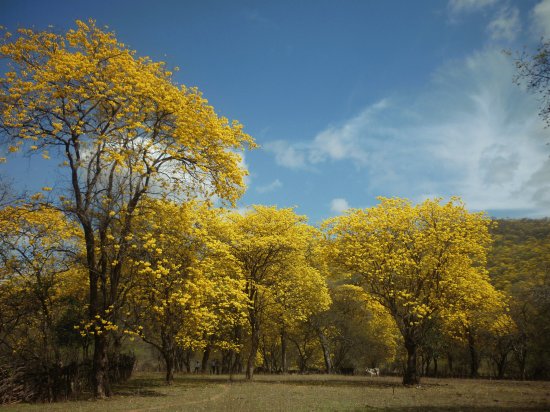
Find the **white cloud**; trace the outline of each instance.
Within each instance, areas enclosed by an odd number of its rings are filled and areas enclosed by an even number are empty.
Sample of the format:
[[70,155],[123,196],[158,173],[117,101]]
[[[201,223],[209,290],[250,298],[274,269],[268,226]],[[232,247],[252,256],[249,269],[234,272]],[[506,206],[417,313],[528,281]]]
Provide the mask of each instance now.
[[258,193],[266,193],[271,192],[283,186],[282,182],[278,179],[275,179],[274,181],[266,185],[257,187],[256,189]]
[[[309,141],[296,144],[284,143],[286,150],[292,149],[299,153],[303,168],[323,162],[353,160],[360,168],[363,191],[366,180],[370,195],[400,196],[418,200],[427,194],[436,194],[443,197],[454,195],[462,196],[470,208],[478,210],[493,210],[512,211],[533,216],[547,213],[550,207],[550,149],[546,145],[548,133],[538,115],[538,103],[535,97],[526,93],[513,83],[515,68],[513,60],[498,50],[488,48],[463,60],[450,62],[435,73],[431,84],[424,93],[414,99],[393,100],[391,106],[386,103],[370,106],[340,126],[328,128]],[[344,206],[342,199],[330,207]]]
[[304,169],[307,165],[304,153],[297,147],[283,140],[277,140],[266,143],[263,147],[268,151],[275,154],[276,163],[282,166],[292,169]]
[[535,6],[533,10],[533,17],[535,25],[539,32],[546,37],[550,37],[550,0],[543,0]]
[[439,91],[430,98],[437,98],[442,113],[433,113],[440,119],[427,122],[421,135],[413,129],[409,132],[416,136],[422,148],[433,155],[433,163],[449,174],[437,185],[447,194],[458,194],[463,196],[470,207],[477,209],[528,210],[535,214],[545,209],[544,197],[535,194],[546,191],[544,179],[537,178],[542,172],[548,156],[548,150],[545,146],[543,125],[537,115],[537,101],[531,96],[523,94],[512,82],[515,69],[512,62],[496,50],[489,50],[471,55],[462,66],[443,69],[438,75]]
[[448,4],[449,9],[452,14],[461,14],[459,13],[478,11],[495,4],[500,0],[450,0]]
[[351,160],[358,166],[363,166],[367,163],[369,155],[362,144],[362,140],[365,138],[364,132],[375,115],[389,106],[388,100],[383,100],[373,105],[368,107],[357,116],[351,119],[338,127],[329,127],[316,135],[308,149],[308,160],[313,164],[322,162],[328,160]]
[[241,13],[244,18],[251,22],[260,23],[264,24],[269,22],[268,21],[258,10],[254,9],[246,9],[241,12]]
[[369,151],[364,143],[369,138],[365,134],[372,120],[379,113],[389,107],[389,101],[384,99],[364,109],[360,114],[338,126],[330,126],[320,132],[310,141],[306,142],[290,143],[283,140],[272,141],[264,145],[266,150],[275,154],[276,164],[292,169],[313,169],[316,164],[331,161],[351,160],[358,168],[365,166],[369,159]]
[[511,41],[515,40],[521,28],[519,14],[519,10],[516,8],[503,7],[498,13],[494,19],[489,24],[487,28],[490,35],[493,40],[504,40]]
[[[239,155],[240,159],[238,164],[239,168],[240,168],[244,170],[249,171],[249,167],[246,161],[245,151],[240,151],[236,153]],[[251,183],[252,180],[250,174],[247,174],[243,179],[243,181],[247,187],[249,187]]]
[[333,200],[332,198],[330,205],[331,211],[338,213],[341,213],[346,210],[350,208],[350,207],[347,200],[343,198],[334,198]]

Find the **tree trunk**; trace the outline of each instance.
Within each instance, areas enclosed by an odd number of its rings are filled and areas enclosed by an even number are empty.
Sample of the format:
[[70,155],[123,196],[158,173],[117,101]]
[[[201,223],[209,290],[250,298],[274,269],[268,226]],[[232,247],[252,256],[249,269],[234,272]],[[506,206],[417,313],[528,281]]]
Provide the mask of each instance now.
[[187,373],[191,373],[191,350],[186,350],[183,357],[183,362],[185,366],[186,370]]
[[94,396],[97,398],[103,398],[111,396],[111,390],[109,382],[108,371],[107,342],[106,336],[102,334],[94,334],[94,356],[93,358],[92,381],[94,392]]
[[207,346],[204,351],[203,354],[201,365],[201,372],[204,373],[208,372],[208,362],[210,354],[210,346]]
[[234,351],[235,356],[230,369],[230,373],[242,373],[243,366],[242,363],[242,355],[240,352],[236,352]]
[[[94,397],[99,398],[104,398],[110,396],[111,392],[109,385],[108,372],[107,345],[107,339],[105,335],[97,332],[93,334],[94,346],[94,350],[92,362],[92,382]],[[84,227],[87,253],[87,262],[89,274],[89,317],[92,323],[96,321],[96,315],[99,315],[99,306],[98,283],[99,277],[96,271],[95,258],[93,247],[94,247],[94,237],[93,232]]]
[[273,363],[271,360],[272,357],[268,351],[268,347],[265,343],[265,336],[260,340],[264,340],[263,341],[261,345],[259,345],[259,350],[262,356],[263,361],[263,365],[262,366],[265,372],[266,371],[273,372],[272,367],[273,369]]
[[111,334],[112,342],[112,351],[111,356],[109,360],[109,368],[111,372],[111,379],[113,383],[117,383],[121,381],[120,360],[120,354],[122,346],[121,336],[117,336],[116,334]]
[[330,355],[330,351],[328,341],[326,337],[320,329],[319,328],[318,333],[319,340],[322,349],[325,366],[325,370],[328,375],[332,372],[332,363]]
[[431,356],[426,356],[425,361],[425,365],[424,376],[429,376],[429,372],[431,364],[432,359]]
[[174,361],[175,359],[173,351],[167,350],[169,351],[164,352],[163,355],[165,361],[166,371],[166,375],[165,380],[167,385],[172,385],[174,377]]
[[520,343],[515,345],[513,351],[518,364],[520,376],[520,380],[525,380],[526,376],[526,369],[527,351],[527,347],[526,340],[525,336],[522,336]]
[[435,377],[437,377],[438,373],[438,357],[436,356],[434,356],[433,359],[434,364],[433,375]]
[[504,377],[507,361],[508,353],[504,354],[502,354],[498,357],[496,362],[497,364],[497,379],[503,379]]
[[403,385],[416,385],[420,383],[420,379],[417,372],[417,346],[415,342],[410,341],[405,344],[407,352],[407,360],[406,367],[403,379]]
[[256,325],[252,325],[251,346],[249,356],[247,361],[246,374],[246,378],[250,380],[254,377],[253,376],[255,365],[255,361],[259,345],[260,335],[259,331]]
[[[229,368],[228,372],[231,374],[236,373],[242,373],[242,355],[240,349],[239,351],[231,350],[229,360]],[[242,325],[237,325],[234,329],[234,339],[237,344],[241,344],[243,340],[243,329]]]
[[473,378],[478,378],[479,360],[479,355],[477,350],[475,346],[475,342],[473,336],[470,334],[468,334],[468,344],[470,356],[470,377]]
[[281,365],[283,374],[287,374],[287,339],[285,329],[284,331],[284,327],[281,333]]
[[525,350],[521,357],[519,359],[520,378],[523,382],[526,378],[526,363],[527,355],[526,357],[527,351]]

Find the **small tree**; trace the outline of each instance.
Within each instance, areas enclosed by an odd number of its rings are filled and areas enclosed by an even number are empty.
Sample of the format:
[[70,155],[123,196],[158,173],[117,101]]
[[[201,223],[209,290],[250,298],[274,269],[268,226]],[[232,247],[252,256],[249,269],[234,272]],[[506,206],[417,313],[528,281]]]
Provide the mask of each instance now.
[[[0,209],[0,366],[22,367],[24,371],[24,383],[33,393],[29,395],[31,399],[57,400],[59,396],[67,395],[66,388],[60,381],[60,366],[67,360],[61,350],[61,346],[68,343],[62,340],[59,327],[63,317],[69,309],[66,299],[71,293],[77,295],[74,284],[82,284],[84,269],[77,264],[75,257],[79,253],[80,243],[76,226],[67,220],[64,214],[50,207],[24,204],[17,206],[8,206]],[[70,330],[70,336],[79,337],[75,330]]]
[[[474,378],[478,377],[478,370],[481,362],[480,347],[483,343],[488,346],[488,341],[502,343],[504,337],[509,337],[515,326],[513,321],[507,313],[508,309],[504,293],[496,290],[488,281],[477,283],[476,287],[468,290],[459,303],[449,309],[443,314],[444,320],[443,328],[449,336],[466,344],[470,357],[470,377]],[[503,348],[498,348],[501,353]]]
[[490,240],[488,233],[489,220],[480,213],[469,213],[457,198],[441,206],[439,199],[426,201],[416,206],[405,200],[381,198],[380,204],[370,209],[349,211],[346,215],[329,220],[325,225],[329,239],[328,246],[328,255],[337,269],[354,276],[370,295],[390,312],[403,338],[408,357],[403,383],[409,385],[417,384],[419,380],[417,369],[417,350],[423,343],[433,317],[443,312],[446,308],[455,306],[471,291],[475,291],[478,283],[487,281],[484,269],[487,244]]
[[332,352],[332,359],[336,368],[349,366],[366,367],[380,367],[382,363],[394,360],[398,343],[399,333],[396,328],[393,320],[386,309],[373,299],[362,287],[349,284],[333,285],[331,289],[332,305],[330,309],[315,318],[317,325],[332,329],[332,333],[327,336]]
[[242,194],[244,171],[239,168],[240,157],[237,152],[254,143],[239,124],[218,116],[197,90],[174,85],[171,73],[164,66],[145,57],[138,58],[133,51],[117,41],[113,33],[103,31],[91,20],[76,22],[77,28],[64,34],[19,29],[16,36],[6,33],[0,47],[0,57],[7,59],[9,68],[0,81],[0,135],[10,143],[9,151],[41,151],[43,157],[49,158],[53,151],[61,158],[68,182],[67,194],[60,205],[80,224],[85,244],[87,268],[89,275],[89,330],[94,340],[93,377],[94,394],[98,397],[109,396],[107,347],[109,343],[109,334],[104,325],[116,324],[125,294],[123,290],[130,281],[124,277],[134,219],[140,213],[140,204],[145,195],[165,193],[193,196],[200,192],[203,196],[216,195],[232,203]]

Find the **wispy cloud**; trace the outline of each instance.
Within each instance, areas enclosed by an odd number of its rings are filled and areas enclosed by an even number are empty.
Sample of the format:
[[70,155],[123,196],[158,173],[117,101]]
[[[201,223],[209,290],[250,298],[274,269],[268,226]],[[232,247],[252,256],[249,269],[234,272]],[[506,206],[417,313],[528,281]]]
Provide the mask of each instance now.
[[242,11],[242,14],[246,20],[253,22],[265,24],[269,21],[256,9],[246,9]]
[[489,24],[487,29],[492,40],[504,40],[511,41],[515,40],[521,29],[519,14],[519,10],[514,7],[502,7],[493,20]]
[[267,151],[273,153],[277,164],[292,169],[314,169],[315,165],[328,161],[336,161],[347,160],[351,161],[359,168],[363,167],[369,162],[369,148],[364,143],[366,129],[378,113],[389,107],[389,101],[384,99],[366,108],[355,117],[338,126],[329,126],[320,132],[310,141],[305,141],[292,144],[283,140],[272,141],[264,145]]
[[264,144],[263,147],[266,151],[273,153],[277,164],[292,169],[307,169],[307,161],[305,152],[299,145],[291,144],[289,142],[282,140],[275,140]]
[[383,100],[368,107],[357,116],[337,127],[331,126],[316,135],[308,149],[308,160],[313,164],[319,163],[328,160],[338,161],[339,160],[351,160],[358,166],[364,166],[368,161],[369,153],[362,144],[363,132],[377,114],[389,106],[388,100]]
[[550,0],[543,0],[535,6],[533,10],[533,17],[537,31],[537,35],[541,34],[547,37],[550,37]]
[[335,198],[331,200],[330,207],[331,211],[337,213],[341,213],[346,210],[350,208],[350,207],[347,200],[343,198]]
[[[250,171],[249,167],[246,161],[245,151],[239,151],[238,154],[240,156],[240,160],[238,166],[242,169],[247,171],[247,173]],[[243,180],[246,186],[250,187],[252,180],[250,175],[251,174],[247,174],[244,178]]]
[[447,115],[442,114],[441,121],[429,124],[428,131],[435,139],[435,144],[430,145],[435,161],[449,171],[449,178],[442,181],[447,187],[446,194],[461,194],[467,199],[471,207],[478,209],[529,209],[534,213],[545,209],[544,196],[535,196],[535,192],[547,192],[549,188],[543,180],[537,177],[543,172],[548,156],[543,125],[537,115],[537,102],[533,97],[522,93],[511,81],[515,72],[514,63],[501,53],[493,49],[471,55],[462,65],[450,70],[443,69],[438,75],[442,94],[441,108],[447,110]]
[[501,0],[450,0],[448,4],[449,11],[454,15],[467,12],[472,12],[481,10],[493,5],[499,2]]
[[[316,135],[312,140],[295,144],[280,141],[276,144],[298,161],[303,169],[332,161],[353,161],[367,180],[369,189],[373,195],[381,194],[408,197],[416,201],[433,196],[461,195],[470,208],[481,210],[513,210],[532,215],[546,213],[550,204],[550,162],[546,142],[547,132],[538,116],[538,103],[534,97],[525,93],[512,82],[515,70],[513,61],[498,50],[488,49],[475,53],[461,61],[454,61],[440,68],[433,76],[433,81],[426,91],[416,98],[380,102],[366,108],[360,114],[337,127],[330,127]],[[282,152],[274,152],[278,164],[288,167],[288,159],[281,161]],[[333,207],[342,206],[344,199],[340,199]]]
[[274,191],[283,186],[282,182],[278,179],[275,179],[274,181],[266,185],[256,187],[256,191],[259,193],[266,193]]

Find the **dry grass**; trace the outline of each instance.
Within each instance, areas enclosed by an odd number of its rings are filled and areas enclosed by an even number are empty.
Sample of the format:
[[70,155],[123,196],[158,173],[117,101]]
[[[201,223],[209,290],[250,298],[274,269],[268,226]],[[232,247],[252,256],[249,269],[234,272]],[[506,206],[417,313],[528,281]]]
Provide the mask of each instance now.
[[317,375],[302,376],[298,375],[280,376],[257,375],[253,382],[247,382],[240,376],[229,380],[228,376],[179,375],[171,387],[164,386],[161,374],[143,374],[137,375],[125,385],[116,388],[116,395],[106,400],[88,400],[36,405],[16,405],[0,408],[4,411],[136,411],[345,411],[365,411],[386,410],[409,411],[495,411],[499,410],[520,411],[550,411],[550,382],[491,381],[487,380],[423,379],[421,386],[409,388],[401,386],[399,377],[352,377]]

